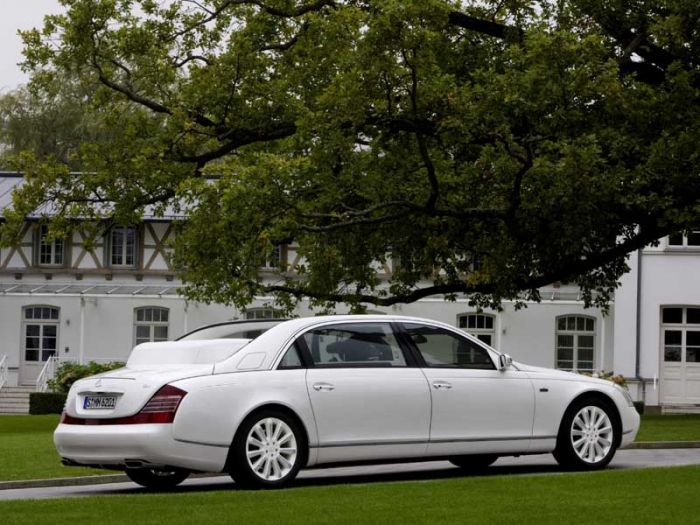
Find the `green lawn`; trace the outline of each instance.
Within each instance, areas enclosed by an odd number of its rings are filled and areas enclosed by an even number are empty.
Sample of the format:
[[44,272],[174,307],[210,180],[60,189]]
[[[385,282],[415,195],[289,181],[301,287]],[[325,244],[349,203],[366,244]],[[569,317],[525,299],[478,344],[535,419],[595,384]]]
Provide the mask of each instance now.
[[[52,441],[52,433],[58,422],[58,416],[47,415],[43,416],[0,416],[0,450],[1,454],[0,469],[0,481],[78,476],[82,475],[115,473],[111,471],[105,471],[62,466]],[[636,441],[685,440],[700,440],[700,415],[683,415],[681,416],[643,416],[640,431]]]
[[639,433],[635,441],[700,441],[700,414],[693,414],[689,415],[643,415]]
[[464,477],[438,480],[303,487],[279,491],[180,491],[174,494],[139,494],[68,499],[0,502],[0,512],[3,522],[17,525],[44,522],[49,515],[53,525],[98,522],[102,525],[119,524],[136,521],[143,524],[240,523],[248,525],[257,523],[312,524],[403,524],[534,523],[539,524],[662,523],[685,524],[700,523],[700,506],[697,495],[700,466],[662,469],[609,470],[595,473],[514,476]]
[[115,473],[102,470],[68,467],[63,466],[53,444],[52,433],[58,423],[59,415],[43,415],[39,416],[0,416],[0,481],[51,478],[81,476],[96,474]]

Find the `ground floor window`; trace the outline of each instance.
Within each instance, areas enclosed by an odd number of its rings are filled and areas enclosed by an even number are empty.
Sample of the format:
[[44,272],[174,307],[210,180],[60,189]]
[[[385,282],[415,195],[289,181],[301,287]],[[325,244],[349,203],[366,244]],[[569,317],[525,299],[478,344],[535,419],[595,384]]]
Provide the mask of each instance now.
[[485,314],[470,313],[458,316],[458,326],[462,329],[490,346],[495,346],[495,315]]
[[571,371],[592,372],[594,368],[595,342],[595,318],[577,315],[567,315],[556,318],[556,368]]
[[283,312],[272,308],[255,308],[246,310],[245,315],[245,319],[251,320],[268,319],[276,319],[283,318],[284,316]]
[[23,327],[24,355],[25,361],[32,362],[43,362],[48,360],[52,356],[56,354],[59,319],[59,309],[55,307],[45,306],[26,306],[23,311]]
[[662,307],[662,321],[664,362],[690,363],[700,363],[700,307]]
[[161,307],[140,307],[135,309],[135,345],[148,342],[168,341],[169,314],[169,309]]

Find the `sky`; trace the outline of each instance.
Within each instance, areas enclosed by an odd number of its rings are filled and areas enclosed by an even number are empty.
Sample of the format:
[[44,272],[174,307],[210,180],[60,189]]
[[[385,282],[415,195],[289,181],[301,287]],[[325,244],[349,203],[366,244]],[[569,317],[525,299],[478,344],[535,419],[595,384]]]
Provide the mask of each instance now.
[[23,60],[21,39],[17,33],[17,29],[26,29],[43,26],[43,15],[58,13],[63,9],[58,0],[0,0],[0,93],[14,89],[28,80],[27,75],[23,73],[17,63]]

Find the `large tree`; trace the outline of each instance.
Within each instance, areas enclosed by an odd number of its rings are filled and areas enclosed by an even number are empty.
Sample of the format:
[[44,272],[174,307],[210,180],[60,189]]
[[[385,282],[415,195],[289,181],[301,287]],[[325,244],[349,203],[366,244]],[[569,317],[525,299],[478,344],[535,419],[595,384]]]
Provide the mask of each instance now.
[[[625,269],[625,255],[673,231],[691,228],[699,221],[700,57],[700,6],[696,0],[479,0],[337,0],[62,0],[68,12],[47,18],[44,29],[24,33],[26,62],[35,91],[53,85],[56,75],[69,75],[94,88],[91,105],[116,132],[110,140],[86,141],[81,150],[82,175],[25,157],[23,168],[28,176],[3,227],[3,242],[12,242],[23,216],[49,199],[57,211],[56,230],[69,227],[76,216],[126,223],[137,220],[145,206],[172,206],[188,214],[178,233],[175,255],[192,298],[246,305],[254,295],[274,293],[284,301],[310,297],[314,302],[388,305],[434,295],[468,294],[477,305],[496,305],[505,298],[538,298],[537,288],[557,280],[578,281],[588,302],[605,303]],[[258,275],[259,260],[277,244],[297,243],[304,262],[264,282]],[[390,279],[377,277],[377,261],[394,261]]]

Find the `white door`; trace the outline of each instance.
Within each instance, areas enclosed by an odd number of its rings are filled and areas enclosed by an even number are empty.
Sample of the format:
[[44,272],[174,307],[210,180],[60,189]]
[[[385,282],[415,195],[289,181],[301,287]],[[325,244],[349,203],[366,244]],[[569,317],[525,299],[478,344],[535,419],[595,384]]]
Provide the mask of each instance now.
[[488,351],[477,343],[457,333],[437,327],[405,323],[404,327],[408,336],[414,344],[425,364],[423,371],[431,388],[432,396],[432,417],[429,454],[461,454],[504,451],[526,451],[531,441],[534,412],[534,388],[530,379],[525,373],[516,370],[498,371]]
[[312,329],[300,338],[314,363],[307,371],[307,386],[317,426],[319,462],[339,461],[388,457],[410,457],[424,455],[429,435],[430,411],[430,393],[424,376],[418,368],[411,367],[388,323],[339,323]]
[[34,385],[38,376],[49,358],[57,353],[59,319],[59,308],[47,306],[28,306],[23,309],[21,362],[19,382],[23,385]]
[[662,312],[662,327],[661,331],[662,343],[662,403],[670,405],[679,404],[700,404],[700,308],[663,307]]

